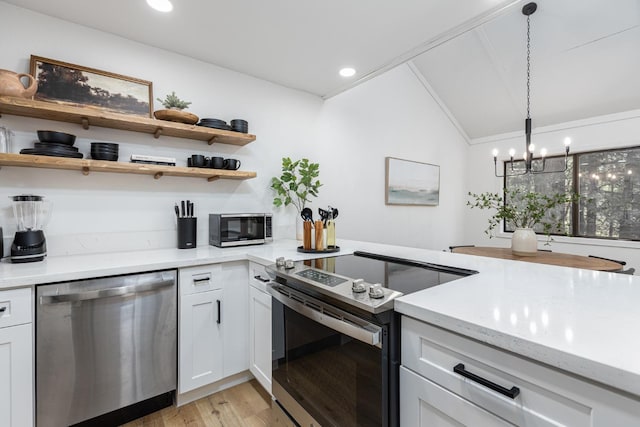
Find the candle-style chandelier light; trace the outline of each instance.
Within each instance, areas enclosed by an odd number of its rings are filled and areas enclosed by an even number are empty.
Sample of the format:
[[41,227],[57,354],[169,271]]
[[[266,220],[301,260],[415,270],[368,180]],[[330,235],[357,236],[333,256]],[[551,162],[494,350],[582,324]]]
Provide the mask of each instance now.
[[544,147],[540,151],[540,162],[537,162],[540,166],[536,168],[533,167],[535,145],[531,143],[531,135],[530,98],[530,79],[531,75],[530,44],[530,17],[537,9],[537,5],[534,1],[523,6],[522,12],[527,18],[527,54],[526,58],[527,64],[527,116],[525,120],[525,129],[526,143],[525,150],[523,154],[524,165],[524,169],[518,168],[514,168],[514,157],[516,153],[515,149],[511,148],[509,152],[510,159],[507,166],[504,170],[504,174],[499,174],[497,169],[498,159],[498,150],[494,148],[493,152],[495,176],[499,177],[529,174],[554,173],[567,171],[568,165],[568,161],[569,147],[571,142],[570,138],[565,138],[564,143],[565,148],[564,165],[564,169],[546,170],[546,159],[547,151]]

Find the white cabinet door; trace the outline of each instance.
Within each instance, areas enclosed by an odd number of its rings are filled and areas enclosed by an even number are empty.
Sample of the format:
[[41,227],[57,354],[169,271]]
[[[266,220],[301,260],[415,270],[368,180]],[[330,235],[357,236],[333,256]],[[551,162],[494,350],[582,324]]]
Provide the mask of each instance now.
[[272,335],[271,324],[271,296],[252,286],[249,288],[250,304],[249,310],[250,318],[250,370],[262,386],[271,394],[272,392],[271,384],[272,368],[272,346],[271,339]]
[[179,393],[183,393],[214,382],[223,377],[222,322],[223,290],[211,291],[182,296],[180,305],[179,322]]
[[224,304],[221,315],[222,319],[223,341],[223,375],[227,377],[249,369],[249,303],[248,264],[245,260],[241,262],[230,262],[222,264],[222,274],[224,298]]
[[400,371],[400,427],[459,427],[463,426],[476,427],[504,427],[513,425],[482,409],[472,403],[401,366]]
[[33,426],[33,363],[32,340],[32,324],[25,324],[0,329],[0,426],[14,427]]

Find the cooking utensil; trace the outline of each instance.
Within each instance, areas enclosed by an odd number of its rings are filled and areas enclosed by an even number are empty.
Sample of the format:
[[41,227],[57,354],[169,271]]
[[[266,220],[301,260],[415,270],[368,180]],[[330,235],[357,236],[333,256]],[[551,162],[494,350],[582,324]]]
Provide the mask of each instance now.
[[321,208],[318,208],[318,212],[323,222],[323,225],[327,226],[326,225],[329,215],[329,211],[325,210]]
[[313,222],[313,214],[311,209],[309,208],[303,208],[301,212],[301,216],[305,221],[309,221]]
[[181,217],[180,216],[179,208],[177,204],[177,202],[174,206],[175,213],[177,218]]
[[337,208],[333,208],[331,209],[332,215],[332,219],[336,219],[338,216],[339,212]]
[[183,199],[181,202],[181,211],[182,215],[180,216],[185,217],[186,215],[185,202]]

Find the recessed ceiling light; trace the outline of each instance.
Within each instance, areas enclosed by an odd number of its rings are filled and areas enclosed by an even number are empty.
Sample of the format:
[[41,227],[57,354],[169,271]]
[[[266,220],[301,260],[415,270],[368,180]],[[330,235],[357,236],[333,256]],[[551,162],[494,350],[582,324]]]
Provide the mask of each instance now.
[[168,0],[147,0],[148,5],[154,9],[163,12],[168,12],[172,11],[173,7],[172,3]]
[[344,77],[351,77],[355,75],[356,71],[354,68],[347,67],[342,69],[339,72],[340,75]]

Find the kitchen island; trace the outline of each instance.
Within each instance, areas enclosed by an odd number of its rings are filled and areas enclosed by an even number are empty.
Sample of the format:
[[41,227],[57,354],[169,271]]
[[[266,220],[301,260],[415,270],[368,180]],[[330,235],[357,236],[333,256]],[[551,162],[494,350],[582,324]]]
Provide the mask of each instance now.
[[[628,334],[640,321],[637,303],[640,299],[640,277],[536,264],[365,242],[340,240],[341,255],[360,250],[479,271],[477,274],[398,298],[394,308],[403,315],[539,363],[545,366],[601,385],[640,401],[640,343]],[[315,254],[301,254],[296,251],[297,241],[278,241],[271,244],[250,247],[221,249],[209,246],[188,250],[170,249],[64,257],[50,257],[39,263],[18,265],[0,262],[0,289],[28,287],[38,284],[172,268],[179,268],[232,261],[250,260],[265,265],[273,262],[278,257],[297,259],[316,258]]]

